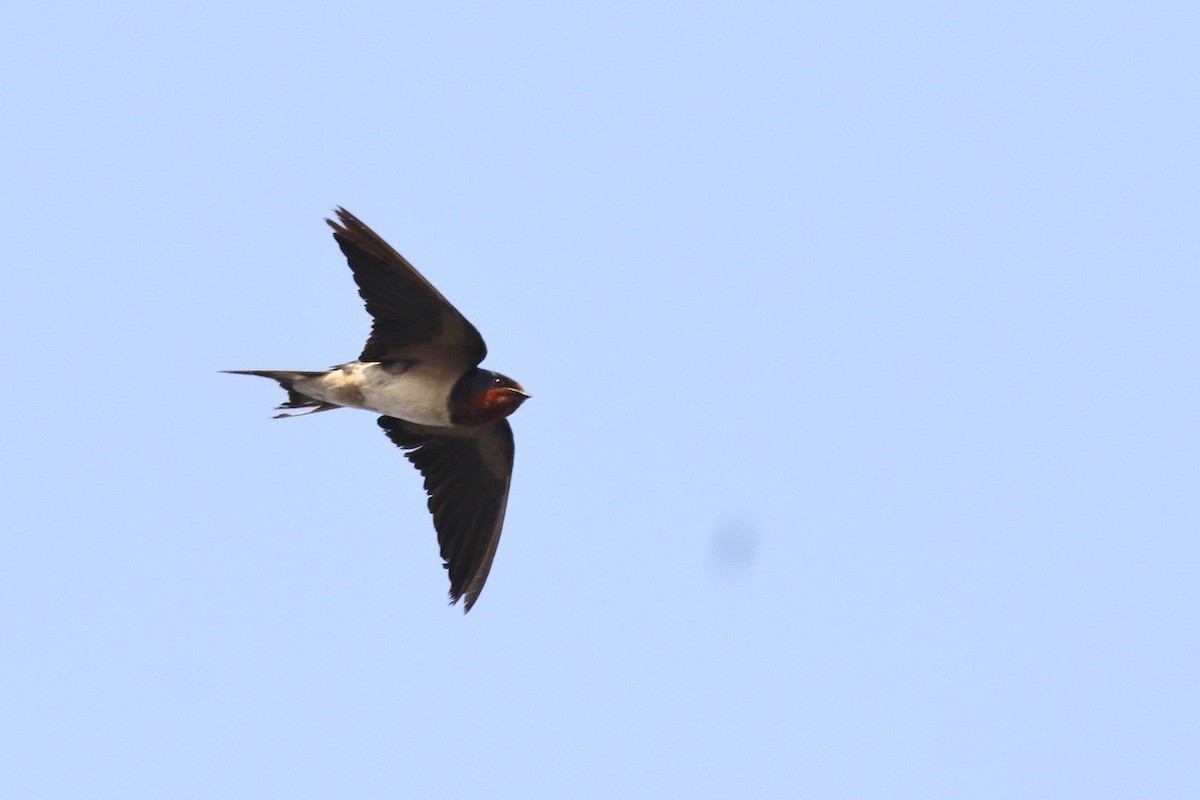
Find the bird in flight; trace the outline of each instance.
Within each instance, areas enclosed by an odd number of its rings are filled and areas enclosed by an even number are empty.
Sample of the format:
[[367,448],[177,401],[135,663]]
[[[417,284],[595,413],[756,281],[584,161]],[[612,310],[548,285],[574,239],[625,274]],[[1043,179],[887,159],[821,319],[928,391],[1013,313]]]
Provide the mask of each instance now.
[[299,416],[345,407],[378,412],[380,427],[422,474],[444,564],[449,574],[451,604],[464,600],[464,613],[472,608],[488,577],[502,530],[513,465],[515,442],[507,419],[529,396],[516,381],[478,366],[488,352],[481,334],[409,262],[348,211],[338,207],[335,220],[326,220],[349,264],[367,310],[373,318],[372,332],[358,360],[323,371],[233,370],[229,373],[261,376],[277,381],[288,394],[276,418]]

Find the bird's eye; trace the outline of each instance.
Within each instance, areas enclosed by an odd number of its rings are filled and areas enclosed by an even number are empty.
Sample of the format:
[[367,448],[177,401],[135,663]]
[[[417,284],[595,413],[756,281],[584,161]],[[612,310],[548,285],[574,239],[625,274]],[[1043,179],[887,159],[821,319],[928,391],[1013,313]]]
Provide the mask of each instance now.
[[499,377],[495,377],[494,379],[493,377],[493,384],[497,385],[501,385],[503,380]]

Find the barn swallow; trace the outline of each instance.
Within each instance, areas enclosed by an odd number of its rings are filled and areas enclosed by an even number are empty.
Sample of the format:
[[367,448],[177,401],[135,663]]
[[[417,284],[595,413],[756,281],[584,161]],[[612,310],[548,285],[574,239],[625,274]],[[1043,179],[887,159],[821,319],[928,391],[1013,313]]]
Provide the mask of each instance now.
[[322,372],[250,370],[227,371],[275,379],[287,392],[287,399],[277,410],[309,409],[280,415],[275,418],[299,416],[345,407],[382,413],[377,423],[422,474],[444,564],[449,573],[451,605],[464,599],[464,613],[472,608],[489,575],[503,525],[514,457],[513,434],[507,419],[529,396],[514,379],[477,367],[488,351],[480,333],[404,258],[346,209],[336,208],[337,220],[326,220],[351,269],[360,294],[373,321],[371,334],[358,360]]

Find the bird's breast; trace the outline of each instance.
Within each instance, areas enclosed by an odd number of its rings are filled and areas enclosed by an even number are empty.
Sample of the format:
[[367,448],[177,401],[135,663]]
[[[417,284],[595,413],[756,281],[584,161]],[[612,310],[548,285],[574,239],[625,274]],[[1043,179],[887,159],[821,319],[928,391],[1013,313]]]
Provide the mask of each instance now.
[[448,401],[452,389],[459,376],[453,372],[438,368],[428,362],[418,362],[403,370],[390,369],[381,363],[369,363],[361,365],[362,391],[365,407],[386,415],[429,426],[447,426],[451,424]]

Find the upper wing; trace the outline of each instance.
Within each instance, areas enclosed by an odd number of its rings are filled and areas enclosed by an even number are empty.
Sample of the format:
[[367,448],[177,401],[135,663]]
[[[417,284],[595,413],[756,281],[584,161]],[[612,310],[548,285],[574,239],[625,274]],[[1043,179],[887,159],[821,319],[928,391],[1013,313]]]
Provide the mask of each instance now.
[[405,455],[423,474],[442,556],[451,581],[450,597],[452,604],[465,597],[464,613],[473,606],[488,576],[498,544],[504,519],[514,457],[514,444],[511,428],[506,420],[475,428],[433,428],[383,415],[377,422],[395,444],[409,451]]
[[340,207],[335,210],[339,221],[326,220],[334,231],[334,237],[347,259],[367,309],[374,319],[372,332],[360,357],[362,361],[417,360],[450,360],[466,369],[477,365],[486,355],[486,346],[479,332],[406,260],[373,231],[346,210]]

